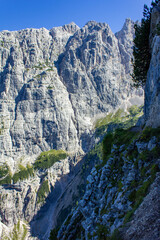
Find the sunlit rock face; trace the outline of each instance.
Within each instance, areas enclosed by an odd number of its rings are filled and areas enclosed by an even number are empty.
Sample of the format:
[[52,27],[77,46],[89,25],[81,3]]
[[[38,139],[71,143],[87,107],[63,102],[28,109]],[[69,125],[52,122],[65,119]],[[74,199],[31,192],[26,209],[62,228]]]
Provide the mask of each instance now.
[[108,25],[104,23],[89,22],[81,29],[73,23],[60,27],[56,27],[50,30],[44,28],[38,29],[28,29],[12,32],[6,31],[0,32],[0,51],[1,55],[0,64],[1,73],[0,80],[1,85],[0,90],[0,102],[1,114],[0,118],[1,130],[0,140],[1,162],[9,159],[13,168],[15,160],[25,156],[32,156],[49,149],[64,149],[70,152],[87,151],[90,145],[90,133],[93,127],[93,121],[100,115],[118,108],[122,104],[128,101],[133,94],[131,87],[131,79],[129,74],[132,70],[131,64],[132,50],[132,42],[134,33],[132,20],[127,19],[121,31],[115,35],[111,31]]
[[150,37],[151,57],[152,55],[149,69],[147,79],[145,90],[145,115],[146,125],[154,127],[156,127],[160,126],[160,37],[157,33],[157,27],[160,26],[160,2],[157,7],[154,8],[151,18],[151,30]]
[[[127,19],[121,31],[114,35],[106,23],[89,22],[81,29],[74,23],[48,30],[44,28],[38,29],[27,29],[13,32],[5,31],[0,33],[0,158],[0,167],[5,162],[13,174],[18,171],[19,164],[24,166],[28,163],[32,164],[40,153],[52,149],[62,149],[67,151],[69,155],[66,159],[56,163],[48,169],[41,171],[35,171],[33,176],[19,182],[15,185],[0,186],[2,198],[0,208],[1,217],[0,234],[9,231],[4,230],[6,225],[12,228],[17,223],[18,219],[24,219],[31,222],[33,233],[41,239],[47,239],[53,224],[63,207],[57,206],[58,198],[65,192],[67,185],[72,180],[74,184],[75,176],[81,165],[76,165],[82,159],[82,155],[89,150],[93,143],[94,123],[96,119],[122,107],[126,110],[129,105],[136,104],[141,105],[143,101],[143,91],[136,91],[132,89],[132,83],[130,75],[132,68],[131,64],[133,39],[134,35],[133,22]],[[37,201],[39,192],[47,181],[48,187],[45,193],[46,203]],[[68,197],[68,205],[72,204],[72,200]],[[75,171],[75,164],[78,169]]]

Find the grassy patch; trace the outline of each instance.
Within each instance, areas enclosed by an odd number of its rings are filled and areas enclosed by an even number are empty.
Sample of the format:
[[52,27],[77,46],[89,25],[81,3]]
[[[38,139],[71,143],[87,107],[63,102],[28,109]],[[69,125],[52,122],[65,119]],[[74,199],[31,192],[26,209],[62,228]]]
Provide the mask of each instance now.
[[118,229],[115,229],[111,236],[110,236],[106,239],[111,240],[122,240],[121,234],[120,233]]
[[156,128],[146,127],[143,131],[140,138],[140,141],[144,142],[148,142],[150,138],[151,139],[154,135],[156,137],[160,137],[160,127]]
[[47,196],[49,192],[49,189],[48,180],[44,181],[43,181],[38,191],[37,196],[37,203],[44,202],[44,201]]
[[51,230],[49,240],[58,240],[57,236],[58,234],[58,232],[60,228],[58,227],[56,228],[55,228]]
[[50,151],[42,152],[36,160],[34,164],[34,168],[37,169],[45,169],[49,168],[56,162],[66,158],[68,155],[65,151],[61,150],[48,150]]
[[11,174],[9,167],[5,164],[4,164],[0,166],[0,185],[5,184],[10,184],[11,182],[12,177]]
[[135,188],[130,194],[128,197],[128,199],[132,202],[132,206],[133,206],[132,210],[128,211],[125,216],[124,221],[124,223],[126,223],[130,221],[135,211],[139,206],[142,202],[145,196],[147,195],[148,191],[148,190],[150,186],[153,182],[155,178],[157,170],[160,170],[156,168],[158,167],[154,167],[153,165],[154,172],[153,170],[153,174],[147,181],[143,182],[142,186],[140,186],[136,192]]
[[19,168],[20,170],[12,176],[14,177],[12,178],[14,183],[19,182],[17,181],[27,179],[31,176],[33,176],[33,171],[34,173],[33,167],[28,164],[26,168],[24,166],[20,165],[19,164]]
[[131,131],[130,127],[129,129],[116,129],[114,136],[114,144],[117,144],[115,145],[120,146],[124,144],[128,145],[137,137],[139,133],[132,131]]
[[96,228],[96,235],[98,236],[98,240],[106,240],[109,233],[109,229],[104,225],[100,224],[98,224]]
[[2,178],[8,174],[9,172],[9,167],[5,164],[4,164],[0,166],[0,178]]
[[111,151],[113,144],[114,140],[114,136],[113,133],[108,133],[104,138],[102,144],[102,152],[103,156],[102,154],[103,163],[105,164],[107,162],[108,158],[111,153]]
[[95,127],[96,131],[95,132],[96,136],[98,136],[102,135],[106,132],[113,131],[118,128],[122,128],[125,129],[130,128],[130,127],[135,125],[139,117],[142,116],[143,112],[143,107],[133,106],[132,107],[128,109],[129,114],[123,111],[125,110],[121,109],[120,109],[114,114],[111,113],[106,116],[105,117],[100,119],[95,123]]

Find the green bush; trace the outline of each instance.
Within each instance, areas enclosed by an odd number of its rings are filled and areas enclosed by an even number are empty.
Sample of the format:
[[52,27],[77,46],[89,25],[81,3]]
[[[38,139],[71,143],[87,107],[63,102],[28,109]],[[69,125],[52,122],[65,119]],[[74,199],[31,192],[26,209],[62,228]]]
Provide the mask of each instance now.
[[66,158],[68,155],[65,151],[61,150],[50,150],[46,152],[42,152],[36,160],[34,164],[34,169],[45,169],[49,168],[56,162]]

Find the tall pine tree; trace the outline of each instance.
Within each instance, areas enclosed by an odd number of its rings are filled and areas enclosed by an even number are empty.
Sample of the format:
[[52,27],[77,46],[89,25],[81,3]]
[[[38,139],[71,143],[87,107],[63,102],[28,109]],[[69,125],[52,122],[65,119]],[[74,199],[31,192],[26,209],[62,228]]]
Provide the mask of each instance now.
[[135,35],[133,51],[133,57],[134,55],[133,64],[133,71],[132,78],[134,82],[134,86],[137,87],[144,87],[146,82],[147,76],[147,70],[148,72],[151,57],[149,43],[150,26],[151,18],[151,14],[153,7],[155,7],[158,3],[160,0],[154,0],[156,1],[152,1],[151,6],[149,9],[147,5],[144,5],[143,17],[141,21],[141,25],[135,24],[134,29],[135,27]]

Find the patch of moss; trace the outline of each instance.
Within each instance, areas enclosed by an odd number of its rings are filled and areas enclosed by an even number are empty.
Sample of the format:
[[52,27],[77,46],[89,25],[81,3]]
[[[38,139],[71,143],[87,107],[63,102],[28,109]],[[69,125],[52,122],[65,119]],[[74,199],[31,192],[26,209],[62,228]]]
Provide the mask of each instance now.
[[49,168],[55,163],[58,161],[59,161],[66,158],[68,155],[65,151],[61,150],[53,150],[55,149],[47,151],[46,152],[42,152],[36,160],[33,166],[34,166],[34,169],[45,169]]

